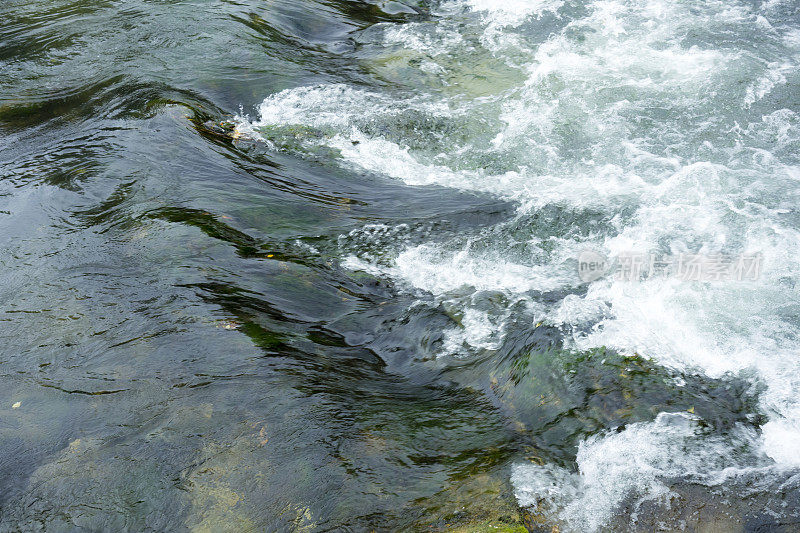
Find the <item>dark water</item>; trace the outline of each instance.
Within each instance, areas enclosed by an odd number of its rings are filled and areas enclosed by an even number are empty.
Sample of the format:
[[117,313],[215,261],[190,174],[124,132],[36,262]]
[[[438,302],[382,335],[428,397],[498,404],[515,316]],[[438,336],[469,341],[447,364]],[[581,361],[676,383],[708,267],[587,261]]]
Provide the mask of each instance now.
[[[520,221],[512,198],[436,185],[414,186],[378,173],[337,164],[326,151],[299,154],[250,140],[232,140],[225,121],[249,113],[268,95],[307,85],[344,84],[401,99],[416,82],[377,75],[364,64],[377,53],[361,36],[379,23],[435,22],[432,5],[386,1],[127,0],[2,1],[0,14],[0,531],[289,531],[446,530],[459,527],[522,527],[524,519],[510,481],[513,463],[547,464],[574,473],[579,444],[586,438],[636,422],[652,422],[660,412],[692,412],[711,440],[739,430],[757,432],[767,415],[758,400],[764,383],[748,374],[708,377],[615,352],[567,350],[563,328],[546,322],[502,291],[478,291],[471,302],[508,311],[501,341],[468,357],[441,356],[447,331],[461,324],[463,312],[425,290],[411,290],[386,276],[347,268],[342,261],[355,253],[393,259],[401,248],[420,243],[442,243],[498,228],[513,234],[513,223],[564,233],[572,227],[609,224],[617,213],[546,206]],[[745,479],[717,486],[717,494],[678,475],[670,482],[687,508],[713,507],[739,527],[792,527],[794,479],[784,471],[748,499],[721,504]],[[586,295],[586,285],[532,291],[531,298],[545,304]],[[737,466],[757,468],[770,463],[762,456],[740,449]],[[564,25],[545,16],[537,30],[543,38]],[[630,510],[621,509],[608,527],[627,530]],[[362,232],[365,227],[400,228],[392,232]],[[545,518],[527,517],[530,529]]]

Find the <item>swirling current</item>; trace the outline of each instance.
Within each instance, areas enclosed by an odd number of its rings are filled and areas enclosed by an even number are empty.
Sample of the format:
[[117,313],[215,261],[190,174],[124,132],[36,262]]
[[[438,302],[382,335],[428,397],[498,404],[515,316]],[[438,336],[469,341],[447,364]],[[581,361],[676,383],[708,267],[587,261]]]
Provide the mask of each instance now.
[[695,531],[800,531],[800,3],[786,0],[3,0],[0,14],[0,531],[504,531],[508,532]]

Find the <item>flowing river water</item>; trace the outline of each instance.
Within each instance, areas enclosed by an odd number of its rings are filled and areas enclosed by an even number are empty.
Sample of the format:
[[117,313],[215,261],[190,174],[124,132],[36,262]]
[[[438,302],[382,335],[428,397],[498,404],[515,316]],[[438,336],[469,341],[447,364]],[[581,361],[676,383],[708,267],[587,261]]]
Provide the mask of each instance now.
[[[0,531],[672,531],[798,531],[800,521],[800,6],[795,0],[98,0],[3,0],[0,17]],[[745,276],[579,275],[579,257],[587,252],[599,261],[636,257],[758,258]]]

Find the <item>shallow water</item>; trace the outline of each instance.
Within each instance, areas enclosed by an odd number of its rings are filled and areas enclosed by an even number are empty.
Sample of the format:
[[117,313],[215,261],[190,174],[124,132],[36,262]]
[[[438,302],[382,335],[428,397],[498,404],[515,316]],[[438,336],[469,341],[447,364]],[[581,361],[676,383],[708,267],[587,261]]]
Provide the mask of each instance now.
[[[800,6],[792,0],[688,1],[647,0],[383,1],[4,1],[0,7],[0,445],[0,530],[380,531],[502,527],[568,531],[688,530],[793,531],[800,527],[800,349],[798,297],[800,237]],[[608,275],[587,282],[579,276],[577,257],[588,249],[606,258],[630,253],[761,258],[756,277],[692,281],[656,274],[636,281]]]

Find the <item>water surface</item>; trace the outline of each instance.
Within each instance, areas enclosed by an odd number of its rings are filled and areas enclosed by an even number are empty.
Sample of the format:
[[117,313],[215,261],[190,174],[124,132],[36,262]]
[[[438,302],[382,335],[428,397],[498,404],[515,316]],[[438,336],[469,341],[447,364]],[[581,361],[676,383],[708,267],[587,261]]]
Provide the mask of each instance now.
[[[295,1],[213,0],[3,1],[0,13],[0,530],[277,531],[513,530],[616,531],[717,527],[727,531],[793,531],[799,527],[800,349],[798,326],[800,127],[800,9],[794,0],[609,0]],[[757,279],[689,282],[662,275],[633,282],[608,276],[588,282],[579,278],[576,258],[585,249],[605,253],[760,255],[764,263]]]

